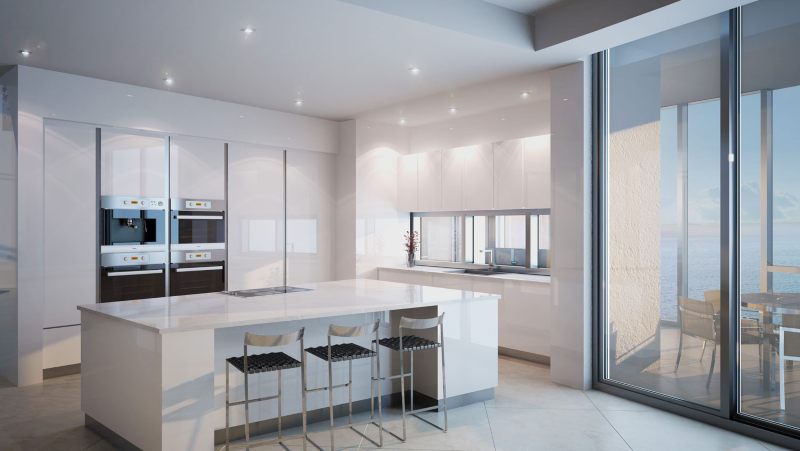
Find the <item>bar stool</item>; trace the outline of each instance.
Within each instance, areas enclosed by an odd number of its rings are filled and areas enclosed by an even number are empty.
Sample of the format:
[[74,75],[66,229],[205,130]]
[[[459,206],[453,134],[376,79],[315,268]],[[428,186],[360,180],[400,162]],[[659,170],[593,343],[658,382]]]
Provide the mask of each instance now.
[[[332,344],[332,338],[348,338],[361,337],[374,334],[375,340],[379,340],[379,320],[372,323],[356,327],[329,325],[327,346],[322,346],[306,348],[305,351],[327,362],[328,366],[328,385],[316,388],[305,388],[306,393],[323,390],[327,390],[329,395],[330,439],[330,446],[332,451],[334,450],[334,433],[335,429],[349,428],[380,448],[383,446],[383,434],[380,379],[376,375],[375,370],[380,375],[380,363],[377,352],[354,343],[346,343]],[[353,424],[352,415],[353,411],[352,400],[352,363],[355,359],[370,358],[370,400],[372,404],[374,397],[374,389],[376,382],[378,387],[378,423],[374,423],[374,411],[371,412],[370,420]],[[333,389],[348,387],[348,423],[335,428],[334,419]],[[348,383],[333,385],[333,363],[348,361]],[[376,442],[354,427],[362,424],[372,424],[378,427],[379,433],[379,443]],[[307,436],[308,441],[321,450],[322,448]]]
[[[400,374],[389,376],[382,379],[401,379],[401,400],[403,433],[401,437],[387,430],[393,436],[405,442],[406,438],[406,415],[409,414],[447,433],[448,423],[445,366],[444,338],[443,329],[443,314],[437,317],[421,319],[402,317],[399,323],[399,337],[392,337],[376,340],[380,345],[396,351],[400,352]],[[444,404],[444,428],[418,415],[422,412],[438,409],[438,405],[414,410],[414,352],[441,348],[441,364]],[[419,330],[437,328],[438,341],[431,340],[417,336],[404,334],[404,329]],[[405,381],[406,377],[410,378],[410,410],[406,412],[405,393]],[[405,353],[410,353],[410,371],[405,373]]]
[[[305,357],[303,351],[304,327],[295,332],[282,335],[261,335],[246,333],[244,340],[244,354],[240,357],[233,357],[226,359],[225,437],[225,451],[231,448],[229,437],[230,421],[229,413],[230,407],[244,404],[245,412],[245,443],[233,445],[237,447],[259,446],[273,443],[278,443],[285,447],[282,442],[288,438],[297,438],[301,436],[283,437],[282,432],[282,371],[295,368],[300,368],[303,387],[305,389]],[[278,399],[278,434],[277,438],[250,442],[249,403]],[[249,399],[249,375],[277,371],[277,395],[262,397],[255,399]],[[229,375],[230,366],[244,374],[244,386],[245,396],[243,401],[230,402]],[[301,362],[283,352],[276,352],[248,355],[248,346],[259,347],[275,347],[284,346],[299,341]],[[305,390],[302,390],[302,425],[303,449],[306,450],[307,411]]]

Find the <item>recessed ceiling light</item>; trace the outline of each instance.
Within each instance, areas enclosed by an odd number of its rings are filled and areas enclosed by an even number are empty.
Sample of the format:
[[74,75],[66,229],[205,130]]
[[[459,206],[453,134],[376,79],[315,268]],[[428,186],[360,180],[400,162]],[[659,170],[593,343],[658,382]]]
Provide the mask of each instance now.
[[168,86],[172,86],[174,84],[174,80],[172,77],[168,76],[166,76],[163,80],[164,84]]
[[299,98],[297,99],[296,99],[294,103],[296,107],[299,107],[303,106],[304,102],[303,99]]
[[240,30],[247,35],[253,34],[255,30],[256,29],[248,26],[245,27]]
[[452,131],[455,129],[452,127],[450,127],[449,130]]
[[405,125],[406,123],[406,119],[404,118],[400,118],[399,121],[399,125]]
[[22,49],[17,52],[22,56],[26,58],[30,56],[32,52],[30,50],[24,49]]
[[503,117],[499,120],[504,121],[506,121],[506,119],[507,118]]
[[239,118],[243,118],[241,119],[245,118],[245,115],[239,115]]
[[418,75],[420,72],[420,68],[412,65],[413,66],[409,66],[408,70],[410,74],[414,75]]
[[523,99],[527,99],[530,97],[531,93],[530,91],[522,91],[520,95],[521,98]]
[[132,94],[126,94],[126,97],[132,98],[135,96]]
[[570,100],[567,98],[563,98],[562,101],[566,102],[566,101]]
[[455,114],[459,111],[458,110],[455,106],[452,106],[448,108],[448,112],[451,114]]

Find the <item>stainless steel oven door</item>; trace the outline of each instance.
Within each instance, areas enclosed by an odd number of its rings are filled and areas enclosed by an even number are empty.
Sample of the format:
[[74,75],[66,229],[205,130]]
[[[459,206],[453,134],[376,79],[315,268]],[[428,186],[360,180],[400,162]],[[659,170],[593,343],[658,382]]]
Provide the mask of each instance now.
[[201,200],[171,199],[171,243],[175,245],[208,243],[225,244],[225,202],[217,200]]

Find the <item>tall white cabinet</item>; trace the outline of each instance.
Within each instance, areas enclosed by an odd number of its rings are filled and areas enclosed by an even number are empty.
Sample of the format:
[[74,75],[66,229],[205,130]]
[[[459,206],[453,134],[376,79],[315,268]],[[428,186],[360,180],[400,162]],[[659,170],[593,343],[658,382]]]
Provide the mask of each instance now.
[[461,210],[463,207],[463,187],[462,189],[464,166],[464,153],[465,149],[457,148],[443,150],[442,160],[442,210],[449,211]]
[[94,302],[96,298],[96,242],[94,228],[96,213],[96,129],[89,125],[47,120],[44,129],[44,266],[44,293],[43,368],[51,368],[80,363],[80,316],[76,305]]
[[335,182],[335,155],[316,152],[294,150],[286,153],[287,201],[287,258],[286,267],[288,285],[333,280],[333,213]]
[[442,150],[437,150],[418,154],[419,187],[418,189],[419,201],[418,206],[421,211],[436,211],[442,209]]
[[101,128],[101,196],[127,196],[166,197],[165,190],[165,165],[166,137],[159,135],[138,134],[106,128]]
[[525,205],[525,193],[524,140],[518,139],[494,143],[493,148],[494,196],[494,209],[509,209],[520,208]]
[[494,200],[493,189],[493,150],[491,144],[483,144],[479,145],[471,146],[462,151],[464,161],[463,178],[462,184],[463,206],[464,210],[479,210],[492,209]]
[[241,143],[230,143],[228,149],[228,290],[238,290],[283,285],[284,271],[283,263],[284,253],[284,217],[283,150]]
[[190,137],[174,136],[170,138],[170,198],[188,198],[216,200],[224,199],[225,193],[225,184],[224,173],[225,169],[224,152],[224,142],[210,139]]

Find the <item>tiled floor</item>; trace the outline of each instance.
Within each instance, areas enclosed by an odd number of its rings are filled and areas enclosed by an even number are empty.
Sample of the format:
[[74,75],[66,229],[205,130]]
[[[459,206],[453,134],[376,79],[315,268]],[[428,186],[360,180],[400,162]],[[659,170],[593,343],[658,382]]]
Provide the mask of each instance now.
[[[584,392],[573,390],[549,383],[548,367],[506,358],[500,358],[500,383],[494,400],[451,410],[449,419],[450,431],[445,434],[415,419],[409,419],[409,440],[404,444],[386,434],[384,449],[423,450],[716,450],[778,450],[778,447],[596,391]],[[41,386],[18,388],[0,386],[0,450],[103,450],[114,449],[108,443],[84,427],[79,402],[79,375],[48,380]],[[374,446],[351,431],[341,430],[336,433],[337,449],[373,449]],[[329,443],[324,423],[311,426],[313,438],[324,447]],[[401,428],[397,410],[386,411],[386,427],[399,433]],[[376,427],[365,427],[369,436],[377,438]],[[291,449],[300,449],[299,440],[287,441]],[[252,449],[269,450],[282,448],[268,446]]]

